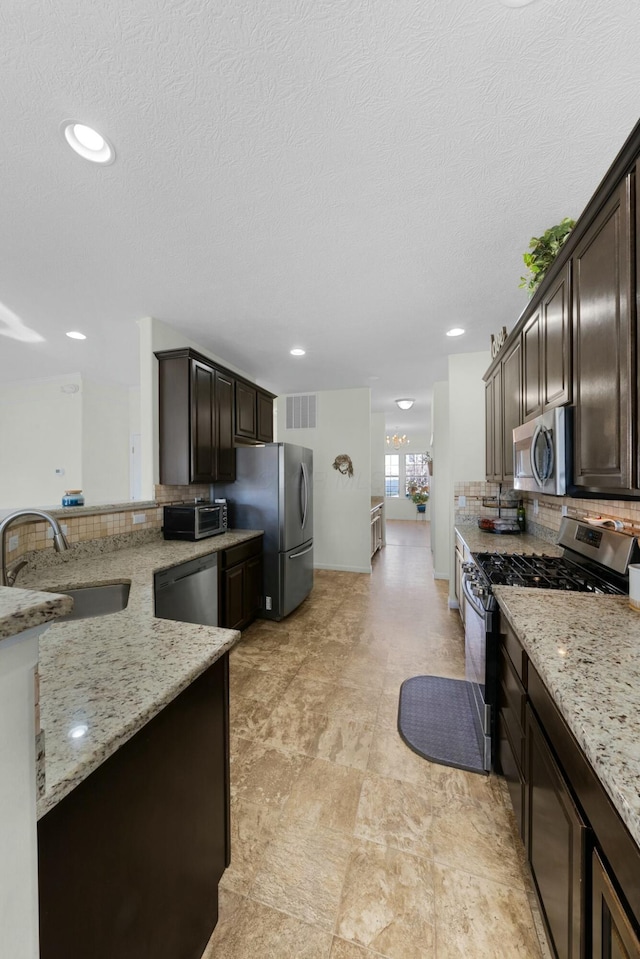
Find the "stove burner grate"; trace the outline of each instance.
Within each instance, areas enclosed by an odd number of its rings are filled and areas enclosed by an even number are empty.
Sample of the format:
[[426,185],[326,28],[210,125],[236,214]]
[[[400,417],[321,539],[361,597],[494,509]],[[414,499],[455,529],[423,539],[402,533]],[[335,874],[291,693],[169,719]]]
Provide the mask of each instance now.
[[599,593],[620,594],[623,590],[605,579],[564,557],[557,557],[540,554],[523,555],[519,554],[481,553],[474,554],[473,558],[490,586],[505,585]]

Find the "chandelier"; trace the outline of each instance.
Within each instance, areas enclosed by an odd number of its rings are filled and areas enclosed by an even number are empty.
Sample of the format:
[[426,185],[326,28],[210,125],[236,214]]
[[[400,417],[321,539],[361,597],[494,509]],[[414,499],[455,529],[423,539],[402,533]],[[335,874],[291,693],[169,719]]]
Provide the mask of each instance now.
[[395,434],[392,436],[386,435],[386,442],[387,446],[391,446],[395,450],[399,450],[403,446],[409,444],[409,440],[405,434],[401,435]]

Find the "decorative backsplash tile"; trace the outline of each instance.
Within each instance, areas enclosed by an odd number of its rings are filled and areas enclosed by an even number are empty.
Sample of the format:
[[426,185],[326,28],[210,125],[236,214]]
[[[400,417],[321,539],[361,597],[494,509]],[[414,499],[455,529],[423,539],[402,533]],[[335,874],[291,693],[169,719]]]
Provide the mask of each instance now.
[[[514,491],[510,485],[503,483],[500,490],[499,484],[483,482],[459,482],[454,485],[454,515],[456,523],[468,522],[482,515],[497,516],[497,510],[483,504],[483,500],[496,497],[500,491],[503,504],[510,501],[516,503],[522,498],[526,513],[527,530],[551,542],[555,543],[562,519],[562,508],[566,507],[566,514],[575,519],[583,519],[597,517],[622,521],[626,532],[640,537],[640,500],[628,501],[581,499],[570,497],[560,497]],[[466,497],[466,504],[462,507],[459,502],[460,495]],[[538,512],[534,513],[534,500],[538,505]],[[507,512],[506,516],[515,516],[515,513]]]

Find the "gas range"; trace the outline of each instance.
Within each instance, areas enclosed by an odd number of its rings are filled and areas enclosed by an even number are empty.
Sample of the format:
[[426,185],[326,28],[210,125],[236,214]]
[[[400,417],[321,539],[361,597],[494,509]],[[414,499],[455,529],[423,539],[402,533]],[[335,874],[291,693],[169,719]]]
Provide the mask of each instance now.
[[492,595],[492,587],[500,585],[553,589],[612,595],[628,594],[628,565],[637,560],[639,553],[636,538],[619,532],[594,526],[568,518],[563,518],[558,544],[563,548],[563,556],[554,556],[543,554],[473,553],[471,563],[465,565],[464,570],[473,594],[487,610],[496,607]]
[[577,563],[563,557],[533,554],[529,555],[484,553],[475,553],[473,558],[488,586],[502,585],[552,589],[611,594],[620,594],[626,592],[623,587],[607,580]]

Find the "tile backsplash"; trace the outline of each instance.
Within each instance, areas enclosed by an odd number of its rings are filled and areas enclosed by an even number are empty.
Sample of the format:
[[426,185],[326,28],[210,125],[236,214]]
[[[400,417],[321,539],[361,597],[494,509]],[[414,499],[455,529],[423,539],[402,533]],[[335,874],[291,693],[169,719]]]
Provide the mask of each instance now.
[[[86,507],[51,510],[62,526],[69,545],[74,546],[80,543],[147,531],[161,529],[163,516],[163,506],[170,503],[192,502],[196,498],[209,499],[210,489],[209,485],[185,486],[159,486],[155,487],[155,502],[116,504],[99,508]],[[28,552],[52,549],[51,527],[44,520],[13,525],[8,531],[6,561],[9,567]]]
[[[503,499],[515,501],[522,499],[525,507],[528,531],[554,542],[561,524],[563,506],[568,516],[579,519],[600,517],[622,521],[626,532],[640,537],[640,500],[626,501],[583,499],[565,496],[561,497],[513,491],[510,485],[502,483],[501,494]],[[483,506],[483,499],[496,497],[500,488],[499,484],[483,482],[459,482],[454,485],[454,514],[456,523],[469,522],[482,515],[497,516],[497,510]],[[460,496],[466,497],[466,506],[459,505]],[[516,516],[507,511],[506,516]],[[535,513],[535,501],[539,512]]]

